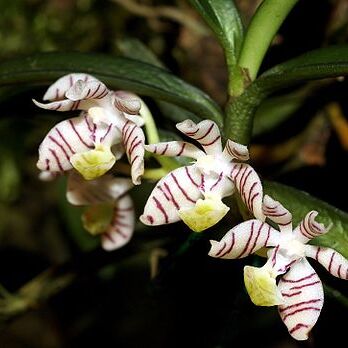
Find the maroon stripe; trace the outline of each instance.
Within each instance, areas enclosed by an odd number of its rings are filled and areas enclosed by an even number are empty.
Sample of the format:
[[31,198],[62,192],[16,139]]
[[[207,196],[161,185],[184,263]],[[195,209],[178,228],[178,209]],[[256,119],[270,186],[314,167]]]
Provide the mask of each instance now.
[[300,282],[304,280],[307,280],[311,278],[315,275],[317,274],[314,272],[309,275],[302,278],[296,280],[295,278],[295,280],[287,279],[284,277],[282,279],[283,282],[292,283],[296,283]]
[[172,177],[175,183],[179,189],[188,201],[193,202],[191,203],[196,203],[196,201],[189,197],[189,196],[185,190],[183,189],[177,179],[173,173],[171,173],[171,177]]
[[276,263],[276,259],[278,250],[279,249],[279,245],[277,245],[274,250],[273,252],[272,259],[273,267]]
[[343,278],[341,274],[341,265],[342,267],[341,263],[338,268],[338,272],[337,270],[338,276],[339,278]]
[[249,197],[247,202],[246,203],[250,211],[251,209],[252,211],[251,201],[252,193],[254,189],[257,184],[257,182],[254,182],[251,187],[249,191]]
[[142,142],[142,140],[140,140],[135,144],[133,145],[129,152],[129,156],[132,156],[132,154],[135,148],[139,146]]
[[139,156],[138,155],[134,157],[130,164],[131,164],[131,167],[133,165],[137,158],[138,160]]
[[168,216],[165,210],[160,202],[157,198],[153,196],[152,198],[154,201],[158,210],[160,210],[165,219],[165,223],[168,223],[169,221]]
[[314,285],[321,283],[321,281],[319,280],[311,283],[308,283],[303,285],[292,287],[289,289],[292,290],[302,289],[302,288]]
[[71,146],[60,131],[57,127],[55,129],[58,134],[63,142],[65,143],[68,148],[71,152],[73,154],[75,154],[75,152]]
[[60,170],[60,171],[64,171],[64,170],[58,157],[56,153],[53,149],[49,149],[49,150],[55,159],[58,166]]
[[69,79],[70,87],[72,86],[74,82],[73,79],[72,75],[69,75]]
[[55,100],[58,100],[60,98],[59,95],[59,90],[60,89],[56,88],[55,96]]
[[333,259],[335,254],[334,250],[331,256],[329,265],[328,270],[331,274],[331,269],[333,261]]
[[221,137],[220,135],[215,138],[215,139],[208,143],[201,143],[201,145],[206,147],[209,146],[210,146],[217,142]]
[[[248,178],[252,172],[252,170],[250,170],[246,176],[243,182],[243,184],[241,184],[241,193],[242,191],[244,196],[244,190],[246,183],[248,179]],[[246,199],[245,200],[246,202]]]
[[67,152],[63,146],[63,145],[58,142],[54,137],[50,136],[48,136],[49,139],[59,147],[64,154],[67,160],[68,160],[69,162],[70,158]]
[[313,307],[309,306],[311,307],[306,307],[299,309],[296,310],[287,314],[283,317],[283,321],[284,321],[289,317],[298,313],[305,311],[312,310],[316,311],[320,311],[322,309],[315,307]]
[[282,292],[281,294],[283,295],[281,296],[290,297],[296,296],[302,293],[302,291],[299,291],[291,293],[286,293]]
[[[137,127],[135,124],[134,126],[129,133],[127,133],[126,137],[124,139],[124,144],[126,148],[128,146],[128,142],[130,138],[134,131]],[[127,131],[129,131],[130,127],[129,127]]]
[[292,327],[289,331],[290,334],[292,334],[300,329],[304,328],[308,328],[311,326],[301,323],[296,324],[293,328]]
[[231,241],[231,245],[230,246],[220,257],[223,257],[232,251],[233,248],[235,243],[235,235],[236,234],[232,233]]
[[158,184],[157,189],[160,190],[163,195],[164,195],[168,202],[169,200],[170,202],[170,197],[168,196],[167,195],[163,188],[159,185]]
[[295,308],[300,306],[304,304],[311,304],[316,303],[322,301],[322,299],[311,299],[313,300],[304,301],[290,305],[285,307],[281,306],[279,306],[279,312],[281,313],[289,309]]
[[189,172],[188,168],[186,165],[185,170],[186,174],[191,182],[194,186],[199,187],[200,185],[195,182],[192,177],[190,173]]
[[250,254],[254,252],[254,248],[256,247],[258,239],[261,233],[261,229],[263,228],[264,224],[264,223],[263,221],[259,228],[257,234],[257,235],[254,241],[253,245],[251,249]]
[[46,166],[46,170],[49,170],[50,169],[50,165],[49,164],[50,160],[46,158],[45,160]]
[[180,207],[179,204],[178,204],[173,195],[168,184],[165,182],[163,183],[169,194],[171,198],[171,200],[175,206],[177,210],[178,209],[179,211]]
[[98,84],[98,86],[96,90],[94,91],[90,97],[90,98],[94,98],[93,97],[98,91],[101,85],[102,84]]
[[247,242],[243,250],[237,257],[238,258],[242,257],[242,255],[246,252],[248,248],[253,235],[254,229],[253,231],[254,227],[254,221],[252,221],[251,228],[250,227],[249,237]]
[[121,131],[123,135],[125,128],[126,127],[127,127],[130,122],[128,119],[124,125],[123,124],[122,131]]
[[198,138],[196,138],[194,139],[198,141],[204,139],[211,131],[214,126],[214,124],[213,122],[207,131],[204,135]]
[[103,137],[100,138],[100,142],[103,142],[109,133],[111,129],[112,125],[113,124],[109,124],[109,125]]
[[164,155],[166,152],[168,148],[168,143],[167,143],[164,148],[160,154],[160,155]]
[[74,122],[73,124],[72,120],[69,120],[69,123],[71,127],[80,141],[87,147],[91,149],[95,147],[92,145],[87,144],[82,138],[81,136],[75,127]]
[[226,246],[226,242],[224,241],[223,240],[223,245],[220,249],[215,255],[215,257],[219,257],[219,256],[223,251]]
[[129,147],[131,148],[134,144],[135,142],[138,138],[137,134],[133,139],[132,142],[131,142]]
[[183,152],[186,146],[186,145],[185,141],[183,144],[182,142],[182,146],[180,150],[176,156],[180,156]]
[[270,235],[271,226],[269,224],[268,227],[267,237],[265,241],[264,246],[268,246],[268,242]]
[[251,197],[250,202],[250,208],[248,208],[252,211],[253,211],[253,207],[255,198],[258,196],[259,196],[260,193],[258,192],[256,193]]
[[212,191],[218,184],[221,180],[223,175],[223,173],[222,171],[219,175],[219,176],[215,183],[211,186],[210,191]]
[[154,223],[154,219],[151,215],[147,215],[146,217],[150,224],[153,224]]

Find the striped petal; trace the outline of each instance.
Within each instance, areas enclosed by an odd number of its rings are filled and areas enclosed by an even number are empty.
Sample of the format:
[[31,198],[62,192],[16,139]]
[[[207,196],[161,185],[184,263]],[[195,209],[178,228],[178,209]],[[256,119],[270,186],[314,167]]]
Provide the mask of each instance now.
[[116,201],[119,197],[128,191],[133,187],[131,180],[123,178],[116,178],[111,175],[105,175],[97,179],[89,181],[84,180],[81,175],[73,171],[71,171],[68,176],[67,193],[67,199],[70,204],[79,206],[86,205],[100,204],[107,202],[111,203]]
[[274,222],[279,225],[281,231],[288,232],[290,233],[292,230],[292,215],[287,209],[282,206],[280,202],[276,201],[269,196],[265,195],[263,203],[263,211],[264,215]]
[[151,193],[145,206],[143,214],[140,219],[145,225],[159,225],[171,223],[179,221],[180,219],[178,212],[181,209],[189,208],[193,207],[198,199],[202,197],[202,194],[200,190],[201,180],[201,174],[192,166],[185,166],[174,170],[161,179]]
[[58,111],[81,110],[86,110],[93,105],[87,100],[100,100],[108,95],[109,91],[105,85],[91,75],[83,74],[69,74],[57,80],[47,91],[44,96],[43,100],[51,100],[52,102],[45,104],[33,100],[36,105],[42,108],[50,110]]
[[126,114],[131,115],[138,115],[140,111],[142,103],[140,98],[136,95],[130,92],[124,91],[117,91],[113,93],[113,95],[114,101],[113,99],[114,104],[118,110]]
[[200,157],[205,156],[205,153],[195,146],[189,143],[181,141],[172,141],[168,142],[164,142],[156,144],[145,145],[145,149],[148,151],[158,155],[171,156],[171,157],[180,156],[188,157],[196,159]]
[[94,148],[93,139],[93,124],[89,118],[85,115],[81,115],[81,116],[66,120],[59,123],[52,129],[49,132],[44,139],[39,148],[39,159],[36,166],[42,171],[59,172],[70,170],[72,166],[69,159],[75,154],[85,152]]
[[326,228],[323,223],[318,223],[315,219],[319,212],[315,211],[310,211],[306,216],[296,228],[295,227],[294,233],[299,240],[304,243],[306,243],[310,240],[328,232],[332,225],[331,225]]
[[254,169],[250,165],[243,163],[236,163],[233,167],[232,171],[230,176],[234,183],[243,201],[247,207],[254,215],[258,220],[264,221],[265,217],[263,213],[262,206],[263,188],[259,177]]
[[177,129],[189,137],[199,142],[202,147],[207,154],[214,154],[222,152],[222,148],[220,131],[216,123],[210,120],[204,120],[197,124],[190,120],[186,120],[176,125]]
[[227,160],[232,160],[247,161],[249,158],[249,152],[247,146],[231,141],[233,140],[228,139],[225,147],[223,152],[224,156]]
[[310,245],[306,245],[306,249],[305,250],[306,256],[310,257],[316,260],[330,272],[334,276],[343,279],[348,280],[348,260],[341,255],[341,254],[330,248]]
[[122,129],[122,138],[124,147],[125,147],[128,160],[131,165],[131,172],[132,180],[135,185],[139,185],[141,182],[141,177],[144,172],[144,158],[145,148],[144,150],[145,137],[142,129],[135,124],[127,120]]
[[114,209],[112,220],[105,233],[101,234],[101,241],[103,249],[109,251],[114,250],[120,248],[129,242],[134,232],[135,216],[133,204],[131,197],[128,195],[126,195],[121,198],[117,200],[115,204]]
[[322,284],[318,276],[306,259],[302,259],[302,260],[293,265],[288,273],[280,279],[278,286],[285,301],[283,305],[279,306],[279,313],[283,321],[292,337],[298,340],[306,340],[310,331],[315,324],[320,314],[324,300],[324,296]]
[[208,255],[217,258],[232,259],[243,258],[255,252],[263,247],[275,246],[278,242],[279,238],[279,232],[266,223],[253,219],[255,220],[249,220],[242,223],[231,229],[219,242],[211,240],[211,248]]

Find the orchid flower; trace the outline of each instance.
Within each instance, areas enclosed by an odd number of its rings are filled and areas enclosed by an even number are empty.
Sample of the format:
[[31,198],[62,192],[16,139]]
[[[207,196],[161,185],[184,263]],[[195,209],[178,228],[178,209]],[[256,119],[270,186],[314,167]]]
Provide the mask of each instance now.
[[190,165],[178,168],[172,171],[160,180],[152,192],[145,206],[143,215],[139,218],[145,225],[158,225],[171,223],[182,220],[194,231],[199,232],[211,227],[224,217],[229,208],[222,202],[222,198],[232,195],[235,190],[239,191],[242,199],[251,212],[258,218],[263,220],[262,205],[262,186],[258,175],[250,165],[236,161],[248,161],[249,154],[246,146],[228,140],[224,149],[222,149],[221,136],[218,126],[212,121],[205,120],[197,124],[189,119],[176,125],[177,129],[190,138],[198,142],[202,149],[192,144],[182,141],[174,141],[148,145],[144,146],[146,150],[158,155],[173,156],[182,156],[191,158],[195,161]]
[[70,171],[68,177],[67,199],[72,205],[81,206],[89,206],[83,216],[84,227],[93,235],[100,235],[102,246],[105,250],[115,250],[125,245],[131,238],[133,233],[135,221],[135,217],[132,199],[126,192],[133,187],[131,180],[123,178],[116,178],[109,174],[103,176],[94,180],[85,181],[76,171]]
[[[330,248],[311,245],[306,245],[310,240],[328,232],[331,226],[327,228],[315,220],[319,212],[313,211],[309,212],[297,227],[293,230],[291,213],[280,204],[280,203],[265,195],[263,209],[265,215],[280,227],[278,231],[263,221],[255,220],[249,220],[240,224],[233,228],[224,236],[220,242],[211,241],[212,245],[209,256],[227,259],[243,258],[263,247],[272,247],[268,253],[268,259],[265,265],[260,268],[248,266],[244,267],[244,281],[251,300],[257,305],[266,306],[278,305],[279,313],[291,336],[298,340],[304,340],[308,338],[308,333],[316,323],[323,305],[324,297],[323,286],[317,274],[305,257],[314,258],[334,276],[343,279],[348,279],[348,261],[341,254]],[[283,275],[276,284],[276,277],[282,275]]]
[[43,98],[48,104],[40,103],[34,100],[35,105],[45,109],[59,111],[82,110],[80,116],[65,120],[57,124],[47,135],[41,144],[39,150],[39,158],[37,165],[42,172],[61,173],[74,168],[87,180],[92,180],[106,173],[125,152],[131,165],[131,175],[134,184],[140,184],[140,179],[144,171],[144,135],[142,130],[143,120],[139,113],[143,104],[140,98],[128,92],[120,91],[111,91],[101,82],[90,75],[77,73],[64,76],[49,87]]

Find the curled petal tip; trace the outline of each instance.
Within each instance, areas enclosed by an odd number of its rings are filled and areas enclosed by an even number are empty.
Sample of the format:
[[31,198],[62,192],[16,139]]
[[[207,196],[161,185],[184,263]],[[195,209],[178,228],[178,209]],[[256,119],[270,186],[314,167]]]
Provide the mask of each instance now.
[[208,255],[212,257],[216,257],[216,254],[219,248],[220,242],[214,240],[210,240],[211,247],[208,253]]

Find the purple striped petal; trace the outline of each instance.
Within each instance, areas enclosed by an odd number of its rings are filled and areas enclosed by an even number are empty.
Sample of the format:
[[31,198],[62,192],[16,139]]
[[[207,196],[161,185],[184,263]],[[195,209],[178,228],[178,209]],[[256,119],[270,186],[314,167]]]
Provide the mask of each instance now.
[[343,279],[348,280],[348,260],[341,255],[341,254],[330,248],[310,245],[306,245],[306,249],[305,250],[306,256],[310,257],[316,260],[330,272],[334,276]]
[[145,148],[144,150],[145,137],[142,129],[135,124],[127,120],[122,129],[122,134],[123,144],[125,148],[129,163],[131,164],[131,172],[132,180],[135,185],[139,185],[141,182],[141,177],[144,172],[144,156]]
[[151,193],[145,206],[143,214],[140,219],[145,225],[161,225],[176,222],[180,220],[178,213],[178,210],[193,207],[198,199],[203,197],[200,190],[201,180],[201,174],[192,166],[187,166],[176,169],[168,174],[158,182],[156,186]]
[[115,91],[113,94],[115,107],[120,111],[126,114],[133,115],[138,115],[141,108],[141,99],[136,95],[130,92],[124,91]]
[[145,145],[145,149],[148,151],[158,155],[171,156],[171,157],[180,156],[188,157],[196,159],[205,155],[206,154],[195,146],[189,143],[181,141],[171,141],[169,142],[164,142],[155,144]]
[[186,120],[176,125],[177,129],[189,137],[199,142],[202,147],[207,154],[216,154],[222,152],[222,148],[220,131],[218,127],[215,122],[208,120],[204,120],[197,124],[190,120]]
[[294,233],[299,240],[304,243],[306,243],[310,240],[323,234],[327,233],[328,231],[331,227],[331,225],[326,228],[323,223],[318,223],[315,219],[319,212],[315,211],[310,211],[306,216],[296,228],[295,227]]
[[49,87],[45,94],[43,98],[44,101],[52,101],[61,100],[65,99],[65,93],[79,80],[85,81],[86,82],[92,80],[97,80],[96,78],[91,75],[86,74],[82,73],[72,73],[74,74],[69,74],[64,76],[60,78]]
[[275,246],[278,242],[279,238],[279,232],[266,223],[253,219],[255,220],[249,220],[242,223],[231,229],[219,242],[211,240],[211,248],[208,255],[217,258],[232,259],[243,258],[255,252],[263,247]]
[[92,99],[101,99],[105,97],[109,92],[106,86],[101,82],[97,80],[92,80],[88,81],[78,80],[73,85],[65,94],[66,98],[75,101],[85,100]]
[[105,175],[97,179],[87,181],[83,179],[81,175],[74,171],[71,171],[68,176],[67,193],[67,199],[70,204],[79,206],[86,205],[91,205],[110,202],[109,203],[114,202],[121,196],[131,189],[133,187],[131,180],[124,178],[116,178],[111,175]]
[[247,207],[254,215],[258,220],[264,221],[265,217],[262,210],[262,204],[263,190],[261,182],[259,177],[254,169],[250,165],[242,163],[236,163],[233,167],[232,171],[230,176],[234,183],[243,201]]
[[116,201],[112,220],[106,232],[101,235],[101,241],[103,249],[109,251],[114,250],[120,248],[129,242],[134,232],[135,216],[133,204],[131,197],[128,195],[126,195]]
[[292,230],[292,214],[279,202],[274,200],[274,199],[267,195],[265,195],[263,203],[263,211],[264,215],[274,222],[279,225],[281,231],[287,231],[291,232]]
[[81,153],[90,150],[94,148],[93,139],[93,135],[94,127],[92,121],[86,115],[81,115],[81,116],[66,120],[59,123],[52,129],[49,132],[44,139],[39,148],[39,159],[36,166],[42,171],[59,172],[70,170],[72,166],[70,162],[70,157],[77,153]]
[[248,148],[244,145],[237,143],[233,142],[232,140],[228,139],[225,147],[223,152],[224,156],[227,160],[232,160],[247,161],[249,158],[249,153]]
[[278,307],[280,315],[283,321],[292,337],[298,340],[306,340],[310,331],[315,324],[320,314],[323,305],[324,297],[322,284],[318,276],[306,259],[302,259],[302,260],[293,265],[288,273],[280,279],[278,287],[286,303]]

